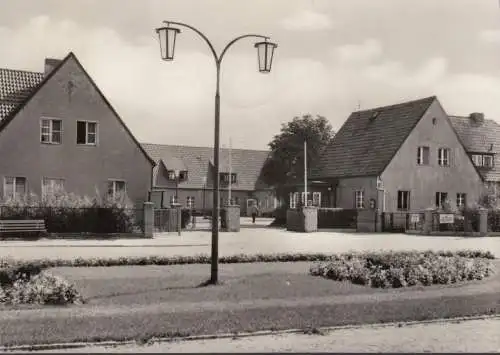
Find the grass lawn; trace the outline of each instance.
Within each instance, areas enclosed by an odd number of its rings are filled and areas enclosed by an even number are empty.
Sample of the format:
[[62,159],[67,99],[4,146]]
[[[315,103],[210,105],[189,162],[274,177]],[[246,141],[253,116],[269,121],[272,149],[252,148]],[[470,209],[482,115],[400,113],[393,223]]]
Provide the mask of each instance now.
[[[0,311],[0,341],[2,345],[84,341],[138,339],[159,336],[188,335],[297,328],[419,320],[485,314],[500,313],[500,275],[496,274],[484,280],[449,286],[442,285],[396,289],[378,289],[329,280],[308,275],[310,262],[287,263],[220,264],[220,278],[224,283],[218,286],[196,287],[209,276],[209,265],[146,266],[77,268],[55,268],[50,271],[73,281],[88,303],[84,305],[52,309]],[[500,264],[495,260],[497,268]]]

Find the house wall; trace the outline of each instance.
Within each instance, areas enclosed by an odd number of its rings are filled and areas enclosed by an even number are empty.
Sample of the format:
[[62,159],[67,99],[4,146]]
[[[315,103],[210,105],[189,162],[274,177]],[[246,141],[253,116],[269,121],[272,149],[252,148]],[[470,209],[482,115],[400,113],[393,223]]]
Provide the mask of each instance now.
[[[451,202],[455,204],[457,193],[467,193],[466,201],[468,205],[476,203],[483,188],[483,184],[453,129],[444,111],[438,102],[434,102],[419,122],[398,151],[381,176],[385,189],[386,211],[397,211],[397,190],[410,190],[410,210],[421,210],[435,206],[435,192],[447,192]],[[430,150],[429,165],[423,166],[417,164],[417,150],[419,146],[429,146]],[[438,150],[441,147],[451,148],[450,166],[442,167],[438,165]],[[433,118],[436,118],[436,124],[433,124]]]
[[[106,194],[108,179],[116,179],[125,180],[128,196],[137,203],[146,200],[151,183],[152,165],[109,108],[74,59],[70,58],[34,96],[0,134],[0,188],[3,197],[4,176],[26,177],[28,190],[40,195],[43,177],[65,179],[65,190],[81,195],[95,196],[97,190],[102,195]],[[41,144],[40,139],[40,121],[42,117],[62,119],[63,125],[62,144]],[[76,145],[76,120],[98,121],[98,143],[94,146]],[[69,80],[73,83],[71,94],[68,90]]]
[[[194,208],[200,210],[213,208],[213,193],[211,188],[204,189],[193,189],[179,188],[178,190],[174,187],[167,187],[161,188],[157,187],[151,195],[151,199],[155,204],[155,208],[164,208],[169,207],[171,197],[176,195],[176,191],[177,191],[178,201],[182,206],[187,207],[187,197],[189,196],[194,197]],[[233,199],[237,197],[239,200],[241,212],[246,214],[246,203],[247,199],[255,198],[259,201],[261,213],[274,211],[274,207],[272,203],[274,200],[274,194],[270,191],[250,191],[232,190],[231,193]],[[220,196],[226,200],[228,197],[228,190],[220,190]],[[161,206],[162,197],[161,196],[163,193],[163,206]],[[266,206],[266,198],[267,200],[267,209]]]
[[340,208],[351,209],[355,209],[355,191],[360,190],[364,191],[364,204],[365,208],[369,208],[370,199],[374,199],[377,201],[376,177],[354,177],[352,178],[347,178],[339,179],[338,185],[336,191],[336,207]]

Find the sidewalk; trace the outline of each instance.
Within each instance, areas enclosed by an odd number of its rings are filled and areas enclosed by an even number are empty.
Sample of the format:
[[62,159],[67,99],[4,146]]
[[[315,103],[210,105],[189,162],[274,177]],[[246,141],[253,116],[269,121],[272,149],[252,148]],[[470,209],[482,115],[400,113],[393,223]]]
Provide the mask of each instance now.
[[[288,334],[255,336],[240,338],[227,338],[156,343],[149,345],[138,345],[134,344],[114,347],[88,347],[73,349],[69,351],[80,353],[117,352],[141,352],[160,353],[165,352],[188,353],[259,352],[377,352],[408,352],[412,353],[427,352],[475,352],[500,352],[500,317],[479,320],[466,320],[459,323],[444,321],[436,323],[406,325],[402,327],[394,326],[366,326],[350,329],[339,329],[330,331],[323,335]],[[39,351],[42,352],[68,352],[63,350]]]

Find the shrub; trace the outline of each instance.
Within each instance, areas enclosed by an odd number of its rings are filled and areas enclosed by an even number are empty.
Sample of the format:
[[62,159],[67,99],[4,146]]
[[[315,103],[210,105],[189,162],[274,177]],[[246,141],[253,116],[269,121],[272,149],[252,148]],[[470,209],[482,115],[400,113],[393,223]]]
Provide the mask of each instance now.
[[135,217],[132,211],[132,204],[126,195],[118,195],[113,198],[109,197],[101,198],[98,193],[95,198],[82,197],[72,193],[68,193],[61,189],[56,189],[40,198],[32,193],[19,197],[2,200],[1,218],[8,219],[44,219],[48,232],[63,233],[131,233],[138,227],[135,222]]
[[75,288],[65,280],[59,277],[43,272],[27,280],[23,279],[16,280],[10,289],[7,289],[7,303],[16,304],[38,304],[63,305],[81,302],[81,298]]
[[420,284],[426,286],[434,284],[449,284],[467,280],[480,280],[491,275],[493,271],[493,265],[488,261],[494,257],[491,253],[478,251],[467,250],[456,252],[447,251],[434,252],[430,251],[422,252],[407,252],[351,253],[337,256],[331,261],[317,263],[310,268],[310,275],[319,276],[338,281],[349,281],[353,283],[367,285],[379,288],[391,287],[395,288],[413,286]]

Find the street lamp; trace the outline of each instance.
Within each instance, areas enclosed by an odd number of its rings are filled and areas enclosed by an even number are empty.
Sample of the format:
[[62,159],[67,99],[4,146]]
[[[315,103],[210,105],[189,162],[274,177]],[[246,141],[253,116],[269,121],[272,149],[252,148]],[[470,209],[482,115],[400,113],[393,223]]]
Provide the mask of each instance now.
[[179,26],[187,28],[195,32],[205,41],[213,55],[216,67],[215,115],[214,140],[214,174],[213,197],[212,228],[211,263],[211,277],[208,283],[215,284],[218,282],[218,245],[219,229],[218,227],[220,207],[220,193],[219,189],[220,181],[219,173],[220,169],[219,161],[220,139],[220,81],[221,63],[227,51],[233,44],[242,39],[251,37],[255,38],[259,38],[263,40],[255,44],[258,52],[258,68],[261,73],[270,73],[274,51],[277,46],[275,43],[269,42],[269,37],[255,34],[247,34],[236,37],[227,44],[219,55],[218,55],[209,39],[199,30],[189,25],[179,22],[163,21],[167,25],[156,29],[160,43],[161,56],[163,60],[168,61],[173,60],[175,47],[176,37],[180,32],[179,28],[171,27],[171,25]]
[[176,188],[174,202],[172,207],[176,207],[178,211],[177,222],[178,235],[180,236],[181,235],[181,231],[182,221],[181,223],[182,217],[182,209],[180,208],[180,204],[178,198],[178,193],[180,174],[180,170],[176,169],[170,172],[170,179],[175,179],[176,184]]

